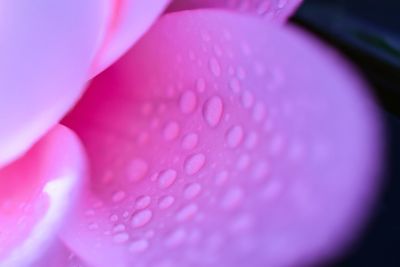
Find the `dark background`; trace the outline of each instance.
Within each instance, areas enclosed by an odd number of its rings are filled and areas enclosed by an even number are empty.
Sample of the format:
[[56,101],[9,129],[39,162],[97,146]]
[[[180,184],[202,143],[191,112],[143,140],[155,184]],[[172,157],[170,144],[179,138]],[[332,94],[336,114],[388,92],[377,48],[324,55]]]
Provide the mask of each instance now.
[[326,267],[359,266],[368,267],[372,266],[383,267],[400,267],[400,0],[304,0],[304,3],[291,21],[312,32],[330,44],[341,50],[349,59],[359,67],[371,85],[371,89],[381,108],[385,118],[387,154],[385,159],[384,188],[373,216],[363,234],[353,248],[335,262],[325,265]]

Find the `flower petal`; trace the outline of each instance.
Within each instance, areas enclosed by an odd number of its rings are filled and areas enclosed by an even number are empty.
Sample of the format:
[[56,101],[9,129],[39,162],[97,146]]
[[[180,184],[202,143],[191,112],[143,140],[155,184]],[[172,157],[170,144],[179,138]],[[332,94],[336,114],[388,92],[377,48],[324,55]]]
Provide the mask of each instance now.
[[92,75],[96,75],[109,66],[126,52],[148,29],[165,8],[170,1],[171,0],[154,0],[150,1],[134,0],[111,0],[111,13],[107,31],[105,38],[95,61]]
[[72,206],[83,183],[83,174],[84,166],[82,149],[78,140],[72,132],[63,126],[58,126],[52,130],[21,158],[10,165],[0,170],[0,267],[16,267],[27,266],[43,254],[52,243],[54,237],[61,225],[65,221],[67,213]]
[[282,22],[286,21],[288,17],[290,17],[302,2],[304,0],[174,0],[168,9],[171,12],[181,10],[195,9],[202,8],[225,8],[251,14],[256,14],[271,20]]
[[375,108],[354,72],[332,52],[295,29],[271,26],[261,19],[215,11],[188,11],[168,15],[161,19],[122,60],[94,80],[86,95],[65,122],[81,137],[87,149],[92,167],[92,190],[62,237],[80,257],[97,266],[282,266],[305,265],[335,253],[354,235],[365,215],[376,189],[376,176],[380,149],[378,120]]
[[3,166],[23,153],[58,121],[77,100],[84,88],[93,58],[93,54],[97,48],[104,18],[102,1],[94,0],[85,1],[77,0],[64,0],[60,1],[46,0],[33,1],[29,0],[16,1],[12,0],[1,0],[0,5],[0,97],[1,101],[0,110],[1,117],[0,122],[0,166]]
[[73,253],[59,240],[56,240],[42,257],[28,267],[89,267],[84,263]]

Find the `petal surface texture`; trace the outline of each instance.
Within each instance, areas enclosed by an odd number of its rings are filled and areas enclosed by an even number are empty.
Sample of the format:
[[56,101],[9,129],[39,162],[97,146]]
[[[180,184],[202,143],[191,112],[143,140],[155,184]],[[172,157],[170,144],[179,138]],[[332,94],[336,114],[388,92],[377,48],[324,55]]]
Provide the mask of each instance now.
[[258,15],[264,17],[269,20],[277,21],[281,22],[285,22],[289,16],[291,16],[297,8],[302,2],[302,0],[174,0],[171,4],[168,9],[170,12],[182,10],[205,8],[223,8],[235,11],[252,14]]
[[28,151],[26,155],[4,168],[0,170],[0,267],[21,267],[28,266],[39,257],[46,252],[47,248],[52,245],[58,230],[65,221],[70,209],[74,204],[83,184],[84,163],[83,150],[77,137],[69,130],[63,126],[57,126],[52,130]]
[[80,103],[65,121],[81,138],[87,149],[92,173],[91,190],[67,230],[63,232],[63,239],[81,257],[96,267],[169,266],[299,266],[334,253],[353,236],[368,208],[376,185],[375,177],[379,155],[379,129],[375,107],[364,91],[365,87],[352,70],[329,50],[297,30],[269,25],[264,19],[218,11],[203,11],[175,12],[164,17],[115,65],[95,79]]
[[150,1],[134,0],[109,0],[110,4],[108,9],[111,11],[109,15],[109,21],[107,27],[107,31],[102,45],[95,61],[92,75],[95,75],[99,73],[109,66],[128,50],[148,29],[157,18],[164,10],[170,0],[154,0]]
[[0,5],[0,112],[0,166],[3,166],[23,153],[60,119],[77,100],[84,88],[94,55],[100,43],[102,25],[105,21],[103,1],[93,0],[84,1],[78,0],[40,0],[36,1],[24,0],[19,1],[9,0],[1,0]]

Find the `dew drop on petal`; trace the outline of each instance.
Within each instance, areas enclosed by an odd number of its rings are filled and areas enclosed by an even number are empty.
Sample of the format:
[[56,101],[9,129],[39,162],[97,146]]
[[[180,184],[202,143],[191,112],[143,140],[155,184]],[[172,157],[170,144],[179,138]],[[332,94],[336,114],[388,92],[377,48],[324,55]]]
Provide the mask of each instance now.
[[131,225],[134,227],[142,227],[149,223],[152,217],[152,211],[148,209],[145,209],[134,214],[131,221]]
[[197,146],[199,137],[198,136],[196,133],[189,133],[183,137],[182,144],[182,148],[186,150],[189,150],[195,148]]
[[214,76],[219,77],[221,74],[221,67],[217,59],[213,57],[209,60],[209,66],[210,70]]
[[160,209],[166,209],[172,206],[172,205],[175,201],[174,197],[170,196],[164,196],[160,198],[158,202],[158,205]]
[[201,185],[198,183],[192,183],[188,185],[187,185],[184,191],[184,194],[185,198],[190,199],[192,199],[198,196],[200,193],[202,189]]
[[226,139],[226,141],[229,147],[234,148],[235,148],[242,142],[244,133],[243,128],[239,125],[234,125],[236,126],[232,126],[227,132],[225,137]]
[[196,204],[192,203],[190,204],[189,204],[180,209],[176,215],[176,220],[180,222],[188,220],[194,216],[198,210],[198,206]]
[[161,188],[167,188],[171,186],[175,181],[177,177],[177,173],[176,170],[172,169],[168,169],[166,170],[161,172],[158,177],[158,183]]
[[184,167],[186,174],[191,175],[193,175],[200,171],[201,169],[205,164],[206,158],[204,154],[202,153],[199,153],[192,155],[187,158],[184,164]]
[[212,127],[216,127],[220,121],[222,116],[223,110],[223,103],[220,97],[216,96],[213,96],[205,102],[203,109],[203,116],[208,125]]
[[112,197],[112,201],[115,203],[121,202],[121,201],[125,199],[126,195],[127,194],[123,191],[118,191],[114,193]]
[[149,242],[145,239],[139,239],[132,241],[129,246],[128,250],[133,253],[140,253],[146,251],[149,246]]
[[118,233],[113,236],[113,242],[119,244],[127,242],[129,239],[129,234],[125,232],[120,232],[122,233]]
[[142,195],[144,196],[139,196],[136,200],[136,207],[137,209],[141,209],[145,208],[149,206],[151,202],[151,197],[146,195]]

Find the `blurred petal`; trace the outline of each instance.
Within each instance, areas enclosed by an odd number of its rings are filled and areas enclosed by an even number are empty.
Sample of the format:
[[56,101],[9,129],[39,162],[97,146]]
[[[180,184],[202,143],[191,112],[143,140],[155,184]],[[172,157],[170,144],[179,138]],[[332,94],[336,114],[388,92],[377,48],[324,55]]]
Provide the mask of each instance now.
[[93,71],[93,76],[101,72],[115,61],[122,55],[143,35],[162,12],[169,2],[171,0],[154,0],[150,1],[136,0],[111,0],[111,16],[109,21],[108,28],[103,44],[96,59]]
[[232,10],[239,11],[245,13],[256,14],[271,20],[283,22],[287,20],[294,12],[302,2],[304,0],[174,0],[167,10],[171,12],[181,10],[195,9],[202,8],[226,8]]
[[124,58],[94,80],[87,93],[65,122],[83,139],[91,161],[92,190],[62,237],[78,255],[95,266],[152,266],[290,266],[310,263],[335,253],[352,238],[366,214],[376,189],[376,175],[380,152],[378,119],[375,108],[361,83],[351,69],[329,50],[296,30],[272,26],[257,18],[214,11],[192,11],[171,14],[161,19]]
[[70,209],[75,203],[76,198],[83,182],[82,178],[84,167],[83,152],[77,137],[69,130],[62,126],[57,126],[29,150],[27,154],[10,165],[0,170],[0,267],[18,267],[27,266],[43,254],[51,244],[62,223],[64,223]]
[[102,1],[94,0],[85,1],[77,0],[39,0],[35,1],[27,0],[16,1],[12,0],[1,0],[0,5],[0,113],[0,166],[3,166],[23,153],[59,120],[77,100],[85,86],[93,57],[98,45],[103,23],[105,19]]
[[49,250],[38,260],[33,263],[28,267],[90,267],[84,263],[73,253],[59,240],[56,240],[51,246]]

